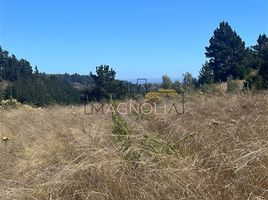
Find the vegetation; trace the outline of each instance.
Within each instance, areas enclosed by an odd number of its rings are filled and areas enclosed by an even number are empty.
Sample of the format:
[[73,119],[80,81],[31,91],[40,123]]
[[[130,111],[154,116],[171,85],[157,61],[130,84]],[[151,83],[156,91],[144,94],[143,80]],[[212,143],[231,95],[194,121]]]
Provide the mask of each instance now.
[[160,102],[164,100],[165,100],[165,98],[171,99],[175,99],[178,98],[178,92],[177,94],[176,90],[170,89],[159,89],[159,91],[155,92],[149,92],[145,95],[145,99],[149,102],[151,103]]
[[228,77],[227,80],[227,92],[232,93],[238,93],[239,91],[239,85],[237,81],[233,80],[233,79],[232,77]]
[[0,190],[1,198],[6,200],[41,199],[134,199],[170,199],[263,199],[267,198],[268,184],[267,180],[268,158],[267,128],[268,115],[267,92],[256,95],[233,95],[215,96],[209,95],[193,96],[186,102],[184,115],[154,115],[144,118],[139,115],[113,116],[105,116],[100,114],[90,115],[84,115],[82,106],[57,106],[36,110],[16,109],[0,110],[0,138],[7,137],[11,139],[0,144],[0,167],[1,173]]
[[[79,104],[85,101],[94,101],[118,99],[123,99],[129,97],[138,98],[141,86],[122,81],[116,80],[115,76],[116,74],[115,70],[106,65],[101,65],[96,68],[96,74],[91,73],[88,75],[70,74],[56,74],[52,75],[39,72],[36,66],[33,72],[31,65],[27,60],[23,59],[18,60],[14,55],[11,55],[0,47],[0,99],[16,99],[20,102],[39,106],[43,106],[53,104]],[[259,36],[256,45],[249,48],[245,48],[245,43],[227,22],[221,22],[219,26],[215,31],[209,42],[210,43],[205,52],[208,60],[201,68],[198,80],[193,77],[189,72],[185,73],[182,82],[176,81],[174,84],[166,74],[162,78],[162,84],[147,84],[147,91],[153,91],[157,92],[160,88],[167,89],[175,89],[177,93],[187,92],[191,92],[197,88],[201,89],[214,87],[209,85],[227,81],[229,76],[234,80],[242,79],[247,82],[246,86],[252,89],[268,89],[268,37],[264,34]]]
[[245,78],[245,67],[241,66],[242,62],[246,55],[245,43],[231,27],[227,22],[222,22],[218,28],[214,32],[213,37],[209,40],[210,44],[209,47],[206,47],[206,55],[209,60],[207,69],[209,71],[207,72],[210,77],[210,70],[212,69],[214,77],[214,81],[218,82],[222,81],[226,81],[228,76],[232,76],[235,78]]
[[39,72],[37,66],[33,72],[29,62],[23,59],[19,60],[13,55],[9,56],[9,53],[0,48],[0,85],[10,83],[4,88],[0,86],[0,99],[10,99],[15,98],[20,102],[39,106],[43,106],[51,104],[60,104],[64,105],[69,104],[77,104],[81,103],[86,99],[85,96],[89,96],[89,100],[109,99],[111,95],[116,98],[123,98],[127,92],[125,85],[122,81],[115,80],[115,71],[107,66],[100,66],[96,68],[97,75],[90,74],[89,76],[75,74],[71,75],[67,74],[56,74],[52,75]]
[[205,63],[201,69],[198,81],[200,85],[227,81],[228,77],[233,77],[233,79],[244,79],[250,83],[250,87],[256,89],[267,89],[268,71],[268,37],[264,34],[259,36],[257,40],[257,44],[247,49],[244,42],[240,37],[231,27],[227,22],[222,22],[219,27],[214,32],[214,36],[210,39],[210,43],[209,47],[206,47],[206,55],[209,61]]
[[267,89],[268,87],[268,39],[266,35],[260,35],[257,41],[258,44],[257,45],[253,47],[254,54],[258,62],[257,61],[258,65],[257,66],[258,72],[257,76],[261,77],[262,80],[261,87]]
[[96,75],[94,75],[91,71],[90,76],[90,77],[94,82],[94,86],[84,91],[85,96],[90,100],[95,100],[110,99],[114,98],[117,99],[121,99],[125,97],[128,91],[126,85],[127,84],[122,81],[116,80],[115,77],[116,73],[112,68],[110,69],[108,65],[102,65],[98,67],[96,67]]
[[[166,74],[162,78],[162,84],[135,85],[116,79],[116,71],[108,65],[96,66],[96,72],[88,75],[71,74],[47,74],[39,72],[37,67],[33,70],[29,62],[23,59],[18,60],[15,56],[0,48],[0,137],[3,141],[0,145],[0,198],[5,200],[42,199],[95,199],[128,200],[141,199],[147,200],[158,199],[266,199],[268,195],[268,157],[267,126],[268,116],[267,91],[252,93],[241,93],[241,87],[245,81],[247,89],[263,90],[268,89],[268,39],[266,35],[260,35],[255,46],[245,48],[245,43],[227,22],[222,22],[215,31],[206,50],[207,61],[202,67],[197,80],[188,72],[184,74],[183,80],[173,82]],[[108,114],[101,112],[85,115],[86,106],[78,105],[86,101],[103,101],[99,105],[109,108],[120,104],[131,105],[124,98],[131,98],[134,107],[140,108],[139,102],[148,105],[152,103],[154,112],[144,108],[145,112],[135,112],[124,115],[117,110]],[[180,97],[180,93],[188,94]],[[161,112],[169,108],[169,112]],[[170,112],[173,108],[177,112]],[[225,92],[220,88],[225,88]]]
[[163,75],[162,78],[162,83],[161,87],[165,89],[172,89],[173,85],[172,81],[171,80],[167,75]]
[[211,66],[207,61],[202,67],[200,71],[199,78],[198,82],[199,82],[200,85],[209,84],[215,83],[214,82],[214,74]]

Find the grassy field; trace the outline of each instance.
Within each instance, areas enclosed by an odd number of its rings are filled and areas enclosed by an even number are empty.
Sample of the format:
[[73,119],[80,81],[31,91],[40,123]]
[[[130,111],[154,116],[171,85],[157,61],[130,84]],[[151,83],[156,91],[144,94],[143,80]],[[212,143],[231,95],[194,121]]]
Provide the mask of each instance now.
[[268,93],[254,95],[224,95],[218,96],[198,95],[188,96],[184,115],[177,115],[173,113],[165,115],[143,114],[135,114],[123,116],[117,115],[85,115],[82,107],[64,107],[58,106],[40,109],[20,108],[0,109],[0,137],[10,137],[8,142],[0,141],[0,199],[9,200],[18,199],[94,199],[132,200],[141,199],[151,200],[158,199],[167,199],[171,200],[180,199],[240,199],[259,200],[268,198]]

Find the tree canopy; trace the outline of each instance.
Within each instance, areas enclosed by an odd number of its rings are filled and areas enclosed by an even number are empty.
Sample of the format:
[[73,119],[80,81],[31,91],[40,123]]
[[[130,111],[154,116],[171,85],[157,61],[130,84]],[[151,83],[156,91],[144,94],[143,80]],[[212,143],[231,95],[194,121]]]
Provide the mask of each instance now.
[[227,22],[221,22],[218,28],[214,32],[214,34],[209,41],[210,45],[206,47],[206,51],[205,56],[209,59],[206,67],[211,69],[213,72],[215,82],[226,81],[228,76],[231,76],[235,78],[244,78],[244,72],[245,70],[243,64],[242,66],[242,61],[245,59],[246,53],[245,43],[235,31],[231,27]]

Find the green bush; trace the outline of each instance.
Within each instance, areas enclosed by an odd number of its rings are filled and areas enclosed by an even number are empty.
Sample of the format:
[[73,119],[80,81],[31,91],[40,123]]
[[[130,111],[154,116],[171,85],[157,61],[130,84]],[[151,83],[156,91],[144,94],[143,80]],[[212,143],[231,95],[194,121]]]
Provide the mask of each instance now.
[[247,79],[247,80],[249,84],[249,88],[255,90],[255,89],[258,90],[262,89],[262,84],[263,82],[262,77],[257,74],[251,74]]
[[114,114],[113,117],[113,133],[118,136],[117,137],[118,141],[121,141],[129,135],[130,135],[130,130],[126,121],[118,114]]

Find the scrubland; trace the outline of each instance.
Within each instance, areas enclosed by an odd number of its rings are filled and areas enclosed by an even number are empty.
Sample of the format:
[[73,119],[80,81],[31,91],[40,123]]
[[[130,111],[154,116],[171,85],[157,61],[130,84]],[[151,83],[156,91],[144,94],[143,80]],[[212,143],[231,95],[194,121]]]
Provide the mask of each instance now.
[[[186,97],[185,114],[174,113],[158,115],[152,114],[104,115],[100,113],[92,115],[84,115],[84,106],[55,106],[41,109],[17,108],[0,108],[0,138],[9,137],[10,141],[0,141],[0,199],[8,200],[19,199],[95,199],[133,200],[140,199],[148,200],[161,199],[167,199],[171,200],[180,199],[254,199],[259,200],[268,198],[268,93],[252,95],[248,94],[238,95],[191,95]],[[176,103],[180,111],[180,98]]]

